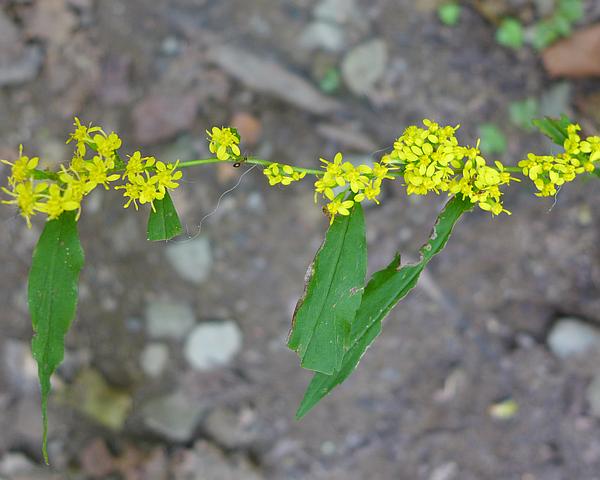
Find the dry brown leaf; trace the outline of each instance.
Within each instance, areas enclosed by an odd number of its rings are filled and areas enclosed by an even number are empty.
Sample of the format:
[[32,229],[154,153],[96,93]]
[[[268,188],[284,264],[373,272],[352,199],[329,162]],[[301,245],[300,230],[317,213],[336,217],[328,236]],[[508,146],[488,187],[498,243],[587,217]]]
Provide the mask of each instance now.
[[586,77],[600,77],[600,24],[597,24],[577,32],[569,38],[561,41],[544,51],[543,56],[544,65],[549,74],[553,77],[581,78]]

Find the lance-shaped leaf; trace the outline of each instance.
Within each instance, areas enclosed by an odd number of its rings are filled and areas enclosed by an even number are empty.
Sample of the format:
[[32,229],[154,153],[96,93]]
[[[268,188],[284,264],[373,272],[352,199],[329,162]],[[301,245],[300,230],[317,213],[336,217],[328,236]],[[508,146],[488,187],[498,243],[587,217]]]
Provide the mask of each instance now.
[[558,119],[548,117],[533,120],[533,124],[545,135],[549,138],[556,144],[560,146],[563,146],[568,137],[567,127],[572,123],[569,117],[564,114]]
[[429,240],[420,250],[421,257],[418,263],[400,267],[400,258],[398,254],[385,269],[374,274],[365,289],[360,307],[352,324],[349,348],[344,356],[341,368],[331,375],[316,372],[307,390],[296,415],[300,419],[325,396],[346,379],[354,371],[365,352],[381,331],[383,320],[395,305],[415,287],[421,273],[432,258],[444,248],[455,224],[464,212],[468,211],[473,205],[461,197],[454,197],[446,206],[439,216]]
[[147,233],[148,240],[153,241],[161,241],[168,240],[182,233],[183,229],[178,215],[168,191],[166,191],[163,200],[154,200],[154,210],[150,210]]
[[38,365],[38,373],[41,390],[41,400],[43,424],[43,451],[46,462],[48,461],[46,448],[47,430],[47,404],[51,387],[50,378],[63,359],[64,353],[64,339],[75,315],[78,295],[78,278],[84,262],[83,252],[79,239],[75,212],[65,212],[57,219],[47,222],[34,251],[28,285],[28,303],[35,335],[32,341],[32,353]]
[[327,374],[331,374],[341,368],[352,322],[361,301],[362,290],[365,282],[367,257],[364,216],[361,205],[356,203],[348,216],[337,216],[327,233],[324,242],[309,269],[304,296],[298,303],[294,317],[288,347],[297,352],[301,359],[301,365],[305,368]]

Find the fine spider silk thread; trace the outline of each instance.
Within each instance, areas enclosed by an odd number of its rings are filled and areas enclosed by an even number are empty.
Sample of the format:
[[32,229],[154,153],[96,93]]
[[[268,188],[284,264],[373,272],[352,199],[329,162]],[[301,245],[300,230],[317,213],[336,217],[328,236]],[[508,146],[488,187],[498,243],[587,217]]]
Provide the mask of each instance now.
[[217,203],[214,209],[203,217],[201,219],[197,227],[197,232],[191,237],[187,231],[187,223],[186,226],[186,233],[188,237],[184,240],[180,241],[170,240],[170,242],[181,244],[184,244],[194,240],[201,234],[203,224],[207,219],[216,214],[220,207],[221,202],[225,196],[237,189],[240,185],[244,177],[257,167],[257,165],[252,165],[251,167],[241,174],[237,181],[235,185],[224,192],[218,197]]

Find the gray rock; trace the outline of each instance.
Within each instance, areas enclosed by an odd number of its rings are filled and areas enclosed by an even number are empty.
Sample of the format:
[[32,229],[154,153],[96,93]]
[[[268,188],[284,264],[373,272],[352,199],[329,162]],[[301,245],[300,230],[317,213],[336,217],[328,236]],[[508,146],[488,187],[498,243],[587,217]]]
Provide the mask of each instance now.
[[586,394],[586,397],[589,404],[592,415],[597,418],[600,418],[600,375],[596,375],[588,387]]
[[173,142],[164,148],[162,154],[163,161],[174,162],[178,160],[183,161],[190,160],[197,157],[196,147],[194,143],[194,138],[191,136],[186,134],[180,136]]
[[300,45],[308,50],[321,49],[332,52],[340,52],[344,46],[345,38],[343,30],[335,24],[321,21],[317,21],[309,24],[302,33],[300,40]]
[[261,193],[257,192],[251,192],[248,196],[246,201],[246,205],[249,210],[260,213],[265,211],[265,204]]
[[35,449],[39,447],[43,434],[42,429],[42,425],[39,419],[40,408],[40,401],[38,396],[30,395],[22,398],[12,406],[7,412],[13,433],[12,438],[13,443],[17,437],[19,444]]
[[201,236],[193,240],[180,243],[174,243],[167,246],[166,251],[166,255],[168,260],[180,276],[188,281],[199,284],[207,279],[212,267],[213,259],[210,244],[206,237]]
[[254,90],[272,95],[297,107],[315,114],[327,114],[340,109],[340,105],[334,100],[323,95],[314,87],[309,82],[272,60],[256,56],[246,51],[227,46],[220,46],[209,49],[209,58],[225,71],[242,82],[248,87]]
[[600,331],[597,329],[574,318],[564,318],[557,322],[550,332],[547,340],[549,347],[554,354],[561,358],[565,358],[583,353],[593,348],[600,347]]
[[35,79],[39,72],[43,61],[43,54],[40,48],[35,45],[25,48],[22,56],[18,59],[5,65],[0,65],[0,86],[12,86],[21,84]]
[[323,21],[335,23],[342,25],[347,24],[359,18],[360,14],[355,0],[323,0],[314,7],[313,13],[316,18]]
[[231,455],[225,456],[223,452],[207,442],[202,441],[195,444],[193,449],[182,451],[180,455],[173,456],[171,469],[174,480],[230,480],[234,479],[253,480],[260,480],[265,478],[260,472],[256,470],[244,456],[238,455]]
[[457,478],[458,471],[458,467],[456,463],[452,462],[448,462],[436,468],[430,475],[429,480],[452,480]]
[[160,343],[150,343],[145,347],[140,356],[140,363],[143,371],[150,377],[159,377],[164,371],[169,359],[169,350],[167,345]]
[[214,440],[220,445],[228,449],[243,448],[253,443],[257,440],[258,434],[255,421],[256,415],[251,409],[243,409],[238,412],[226,407],[218,407],[211,411],[207,416],[203,422],[203,428],[209,437]]
[[0,10],[0,65],[3,66],[17,59],[22,54],[23,48],[22,44],[20,41],[18,28],[16,26],[10,18]]
[[240,349],[242,344],[242,334],[236,323],[232,321],[224,321],[220,322],[208,322],[198,325],[187,339],[184,350],[185,357],[191,366],[197,370],[208,370],[225,365],[230,362]]
[[36,469],[35,464],[28,459],[24,454],[16,452],[14,453],[7,453],[0,461],[0,474],[10,476],[27,474],[30,473]]
[[376,83],[382,76],[386,67],[388,57],[386,43],[382,40],[378,39],[374,39],[358,46],[352,49],[344,58],[342,64],[342,73],[344,81],[350,90],[357,95],[363,95],[368,93],[372,90]]
[[183,339],[196,323],[196,319],[192,308],[188,305],[182,302],[175,302],[171,301],[157,300],[149,303],[146,307],[146,311],[145,315],[148,335],[153,338],[160,338]]
[[561,82],[555,84],[543,93],[540,99],[540,116],[560,117],[563,113],[571,111],[572,99],[572,88],[570,82]]
[[197,96],[193,94],[174,94],[156,93],[145,98],[134,107],[132,114],[132,119],[135,139],[140,143],[148,145],[157,143],[174,138],[177,134],[188,130],[195,119],[199,103]]
[[128,253],[137,248],[140,238],[143,234],[137,223],[136,218],[132,215],[127,215],[119,220],[112,228],[111,241],[116,253],[123,255]]
[[193,436],[195,429],[205,410],[204,406],[198,402],[190,398],[182,392],[177,392],[151,400],[142,409],[142,415],[144,422],[151,430],[172,441],[183,442],[189,441]]
[[43,56],[41,49],[37,46],[24,46],[20,38],[18,29],[11,19],[0,10],[0,86],[5,86],[18,85],[24,82],[31,80],[36,77],[41,67]]
[[2,353],[3,362],[2,367],[5,373],[5,377],[13,390],[22,394],[31,394],[38,391],[38,383],[37,366],[32,356],[29,343],[11,339],[6,339],[3,344]]
[[333,142],[346,149],[362,152],[373,152],[377,150],[377,144],[366,134],[356,129],[354,126],[346,124],[339,125],[327,123],[322,123],[317,125],[317,132],[325,138]]

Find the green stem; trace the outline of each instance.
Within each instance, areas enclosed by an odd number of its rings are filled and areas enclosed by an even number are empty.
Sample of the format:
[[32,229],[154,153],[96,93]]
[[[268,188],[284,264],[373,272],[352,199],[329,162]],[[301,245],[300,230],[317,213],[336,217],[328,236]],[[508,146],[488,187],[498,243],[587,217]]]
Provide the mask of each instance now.
[[[195,166],[227,162],[230,163],[245,163],[267,167],[278,162],[274,162],[253,157],[238,158],[225,160],[220,160],[216,158],[199,159],[181,162],[178,164],[178,168],[187,168]],[[290,165],[295,171],[312,175],[319,176],[323,175],[324,171],[294,166],[295,165]]]

